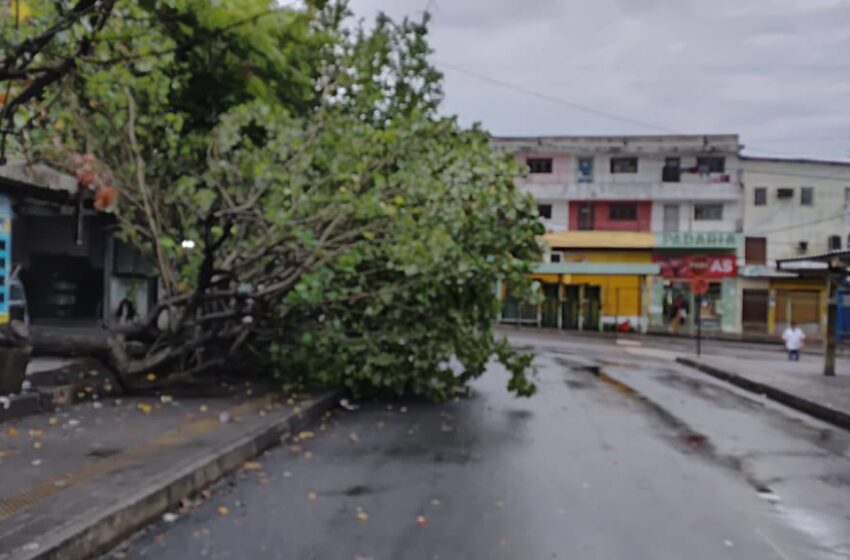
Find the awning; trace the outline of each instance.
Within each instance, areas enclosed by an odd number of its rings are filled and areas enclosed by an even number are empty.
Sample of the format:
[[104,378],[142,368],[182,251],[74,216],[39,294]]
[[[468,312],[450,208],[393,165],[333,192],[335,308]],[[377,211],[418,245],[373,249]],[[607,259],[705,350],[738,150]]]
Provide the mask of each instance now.
[[600,248],[623,249],[651,249],[655,246],[656,238],[652,232],[612,232],[590,231],[567,231],[544,234],[543,239],[552,249],[583,249]]
[[810,274],[835,273],[841,273],[848,274],[850,271],[850,250],[838,250],[811,256],[782,259],[776,260],[776,268],[780,271],[797,273],[801,275]]
[[566,263],[541,263],[535,266],[534,271],[535,274],[556,274],[599,275],[658,275],[660,272],[660,266],[656,263],[607,263],[585,262],[568,262]]

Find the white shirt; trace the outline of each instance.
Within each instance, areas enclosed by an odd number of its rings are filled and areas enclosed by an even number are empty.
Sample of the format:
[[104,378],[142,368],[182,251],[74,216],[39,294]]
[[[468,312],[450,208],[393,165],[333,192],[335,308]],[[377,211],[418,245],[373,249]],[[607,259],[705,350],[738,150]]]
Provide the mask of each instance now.
[[805,334],[799,327],[793,328],[788,327],[784,332],[782,336],[788,350],[799,350],[806,338]]

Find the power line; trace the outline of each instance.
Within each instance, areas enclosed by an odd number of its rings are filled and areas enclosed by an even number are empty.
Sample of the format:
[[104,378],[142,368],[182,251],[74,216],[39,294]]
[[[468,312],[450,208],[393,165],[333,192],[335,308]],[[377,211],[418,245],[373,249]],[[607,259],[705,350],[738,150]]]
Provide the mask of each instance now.
[[672,134],[680,134],[667,127],[661,126],[591,107],[545,93],[539,92],[520,85],[497,79],[447,62],[437,61],[438,65],[492,84],[545,100],[554,103],[562,105],[591,114],[640,126]]
[[[451,70],[473,77],[482,81],[547,101],[565,106],[591,114],[636,125],[670,134],[683,134],[664,125],[658,125],[578,103],[517,84],[498,79],[448,62],[437,60],[437,64]],[[783,152],[767,148],[759,148],[758,144],[744,144],[744,146],[770,153],[788,154],[791,152]]]
[[793,225],[776,228],[768,230],[758,231],[750,231],[746,233],[756,234],[762,235],[797,229],[811,225],[814,225],[843,218],[845,215],[844,211],[841,214],[808,222],[799,223]]

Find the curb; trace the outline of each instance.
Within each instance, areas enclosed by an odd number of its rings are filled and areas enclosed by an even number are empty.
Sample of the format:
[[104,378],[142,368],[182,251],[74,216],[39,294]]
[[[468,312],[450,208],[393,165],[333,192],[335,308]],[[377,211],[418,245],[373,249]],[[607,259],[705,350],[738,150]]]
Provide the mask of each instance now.
[[246,461],[255,457],[264,451],[280,444],[281,437],[319,419],[322,414],[336,403],[340,395],[337,390],[318,397],[299,412],[258,427],[235,440],[211,450],[191,463],[148,480],[145,487],[121,498],[108,507],[97,511],[94,515],[80,519],[43,536],[38,550],[13,555],[14,560],[86,560],[107,552],[178,504],[180,500],[201,490],[241,467]]
[[837,427],[850,431],[850,414],[814,402],[765,384],[753,381],[744,377],[702,363],[685,357],[676,357],[676,362],[696,369],[714,377],[728,382],[748,391],[764,395],[775,401]]

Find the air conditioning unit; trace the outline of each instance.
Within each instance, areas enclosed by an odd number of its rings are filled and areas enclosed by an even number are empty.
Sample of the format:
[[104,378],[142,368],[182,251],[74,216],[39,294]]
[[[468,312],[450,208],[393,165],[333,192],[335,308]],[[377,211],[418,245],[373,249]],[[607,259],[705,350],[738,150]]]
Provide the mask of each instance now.
[[808,241],[799,241],[797,245],[797,249],[799,253],[804,253],[808,251]]

